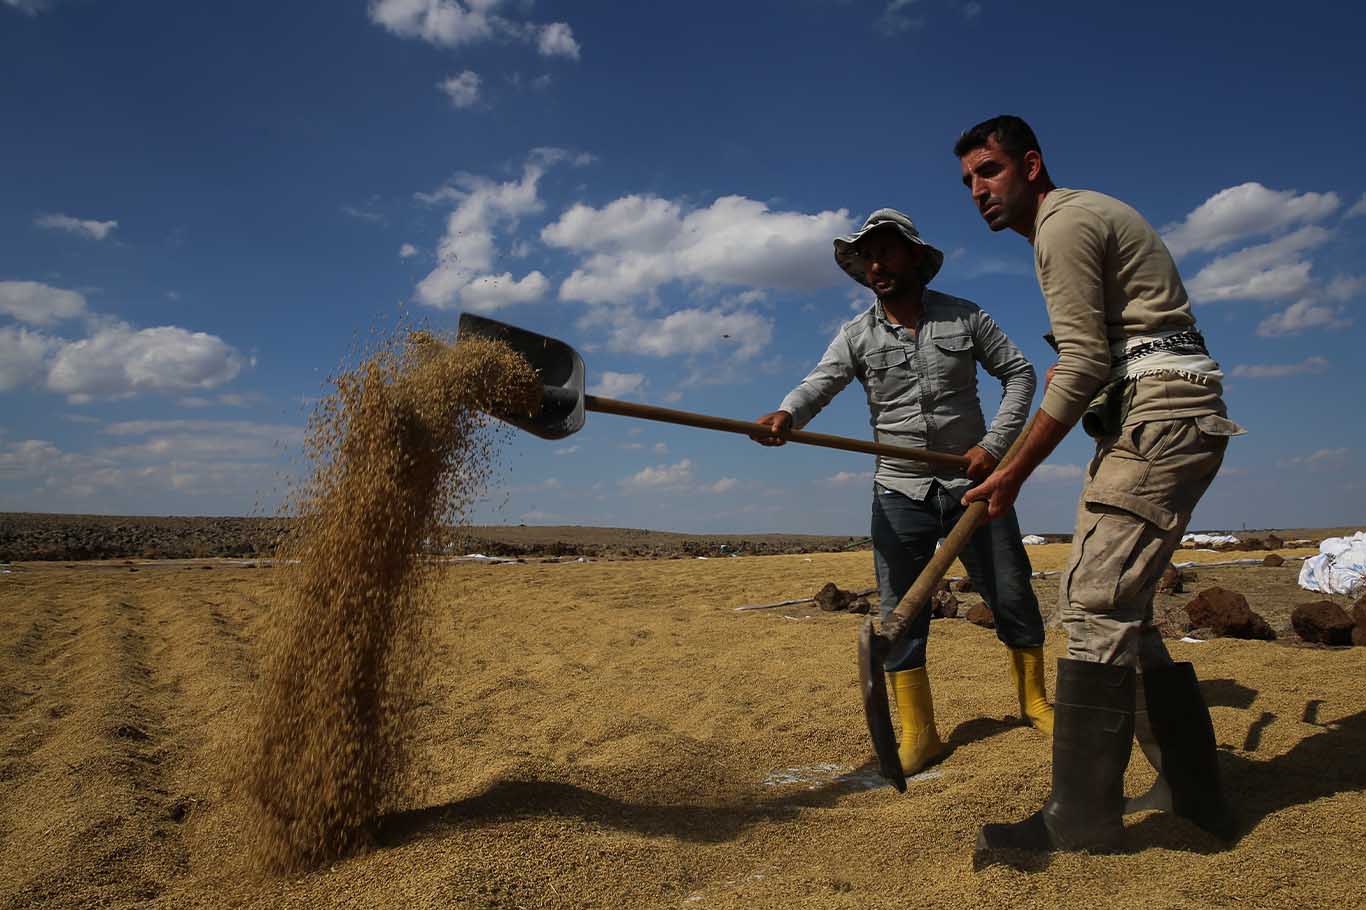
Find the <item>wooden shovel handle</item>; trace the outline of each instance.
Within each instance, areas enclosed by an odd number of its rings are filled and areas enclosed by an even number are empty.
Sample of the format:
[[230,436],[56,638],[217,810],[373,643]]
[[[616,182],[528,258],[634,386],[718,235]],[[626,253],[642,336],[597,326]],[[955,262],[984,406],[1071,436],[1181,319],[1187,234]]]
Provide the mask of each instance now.
[[[968,506],[883,626],[880,634],[890,641],[898,641],[931,599],[949,568],[963,550],[974,533],[988,521],[989,502],[981,499]],[[1032,429],[1035,418],[1031,417],[994,470],[1002,469],[1013,459]]]
[[792,430],[782,433],[775,433],[754,421],[745,421],[711,416],[589,395],[584,395],[585,410],[754,436],[770,436],[792,442],[916,461],[964,470],[970,464],[966,457],[911,447],[884,444],[831,435]]

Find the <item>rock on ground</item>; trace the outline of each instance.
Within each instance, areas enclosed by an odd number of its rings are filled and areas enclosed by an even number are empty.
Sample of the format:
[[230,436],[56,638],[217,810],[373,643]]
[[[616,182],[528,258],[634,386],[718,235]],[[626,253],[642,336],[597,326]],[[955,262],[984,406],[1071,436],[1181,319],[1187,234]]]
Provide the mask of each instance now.
[[965,620],[986,628],[995,628],[995,622],[994,617],[991,611],[984,602],[979,601],[968,608],[964,616]]
[[1244,596],[1217,586],[1206,589],[1186,605],[1186,611],[1193,626],[1211,629],[1220,636],[1248,639],[1275,640],[1275,633],[1263,618],[1251,610]]
[[1321,600],[1297,606],[1292,613],[1291,620],[1292,626],[1300,638],[1308,642],[1329,645],[1351,645],[1354,621],[1341,606],[1329,600]]
[[1168,566],[1160,578],[1157,589],[1159,593],[1184,593],[1182,571],[1172,566]]
[[934,595],[931,603],[932,619],[952,619],[957,617],[959,612],[959,600],[948,588],[943,588]]
[[865,596],[852,591],[844,591],[832,582],[828,582],[816,592],[813,599],[822,611],[831,612],[848,612],[862,614],[868,613],[871,605]]

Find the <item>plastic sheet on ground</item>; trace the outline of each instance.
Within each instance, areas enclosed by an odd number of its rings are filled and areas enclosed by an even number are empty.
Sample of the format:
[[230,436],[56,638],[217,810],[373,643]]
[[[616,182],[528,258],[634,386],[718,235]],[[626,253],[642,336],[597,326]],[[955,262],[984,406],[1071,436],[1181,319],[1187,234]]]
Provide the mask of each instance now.
[[1236,536],[1198,533],[1186,533],[1181,540],[1181,546],[1212,547],[1235,545],[1240,542]]
[[1319,555],[1307,558],[1301,568],[1298,585],[1308,590],[1328,594],[1340,594],[1354,597],[1366,593],[1366,532],[1359,531],[1349,537],[1328,538],[1319,545]]

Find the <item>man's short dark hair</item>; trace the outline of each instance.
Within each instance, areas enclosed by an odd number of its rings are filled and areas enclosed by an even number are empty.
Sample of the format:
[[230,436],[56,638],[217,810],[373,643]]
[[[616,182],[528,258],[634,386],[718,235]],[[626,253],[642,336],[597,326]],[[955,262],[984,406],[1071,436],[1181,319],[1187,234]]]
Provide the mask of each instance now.
[[1020,162],[1027,151],[1042,152],[1034,132],[1022,118],[1012,115],[999,115],[976,125],[969,130],[961,134],[954,147],[954,156],[961,158],[974,149],[987,145],[989,140],[994,138],[999,147],[1014,159]]

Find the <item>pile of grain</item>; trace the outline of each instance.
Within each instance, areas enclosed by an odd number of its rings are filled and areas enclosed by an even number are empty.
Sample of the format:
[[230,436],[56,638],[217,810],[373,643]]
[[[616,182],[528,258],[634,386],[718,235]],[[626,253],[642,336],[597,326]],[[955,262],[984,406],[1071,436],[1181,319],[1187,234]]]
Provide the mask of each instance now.
[[262,866],[279,872],[309,868],[364,846],[367,822],[398,801],[409,755],[404,734],[423,672],[426,635],[422,595],[431,571],[424,555],[479,494],[493,464],[496,439],[483,412],[535,413],[542,390],[533,369],[502,343],[478,338],[450,346],[425,333],[413,333],[400,343],[390,343],[343,377],[311,417],[306,451],[315,469],[291,506],[298,519],[279,556],[291,562],[284,581],[285,597],[274,611],[265,637],[257,715],[244,780],[255,813],[249,840]]

